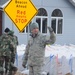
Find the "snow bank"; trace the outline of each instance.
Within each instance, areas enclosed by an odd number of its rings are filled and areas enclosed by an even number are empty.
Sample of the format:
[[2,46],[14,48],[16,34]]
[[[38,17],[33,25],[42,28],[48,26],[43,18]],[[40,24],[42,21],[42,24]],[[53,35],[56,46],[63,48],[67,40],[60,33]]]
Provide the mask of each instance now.
[[45,53],[45,57],[51,56],[49,55],[51,54],[56,56],[58,53],[58,57],[61,58],[63,56],[65,56],[68,60],[71,54],[74,58],[75,56],[75,45],[71,45],[73,44],[69,45],[65,45],[61,46],[62,45],[56,45],[52,46],[48,45],[46,47]]
[[[49,72],[53,75],[59,75],[56,73],[60,72],[58,73],[62,73],[62,75],[64,75],[70,72],[71,74],[75,75],[75,45],[71,44],[69,45],[62,45],[64,46],[60,45],[47,45],[45,49],[45,59],[46,57],[44,69],[48,72]],[[16,65],[17,65],[19,70],[23,73],[28,73],[28,70],[27,70],[22,67],[22,63],[23,57],[25,51],[26,45],[22,44],[23,45],[18,45],[17,48],[17,56],[18,56],[16,60]],[[53,74],[54,73],[56,74]]]
[[[47,45],[45,49],[45,57],[49,57],[51,55],[55,55],[55,57],[58,53],[58,57],[61,58],[62,56],[66,56],[66,58],[69,58],[71,54],[74,58],[75,56],[75,45],[69,44],[71,45],[62,45],[64,46],[60,45]],[[21,44],[23,45],[18,45],[17,48],[17,52],[19,56],[24,54],[26,46],[27,45]]]

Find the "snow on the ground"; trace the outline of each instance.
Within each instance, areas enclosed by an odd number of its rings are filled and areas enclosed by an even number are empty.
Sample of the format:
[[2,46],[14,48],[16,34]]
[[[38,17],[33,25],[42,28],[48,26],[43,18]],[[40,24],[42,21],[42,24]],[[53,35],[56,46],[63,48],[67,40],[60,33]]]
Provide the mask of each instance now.
[[69,58],[71,54],[74,58],[75,56],[75,45],[71,45],[73,44],[69,45],[62,45],[64,46],[60,45],[48,46],[46,46],[45,55],[47,57],[51,55],[49,54],[57,55],[57,53],[59,58],[62,56],[66,56],[66,58]]
[[[74,58],[75,56],[75,45],[71,44],[69,45],[47,45],[45,49],[45,57],[49,57],[51,55],[57,55],[57,53],[59,58],[62,56],[66,56],[66,58],[69,58],[71,54]],[[24,54],[26,45],[22,44],[23,45],[18,45],[17,48],[17,52],[19,56],[23,55]]]
[[[58,55],[58,58],[61,58],[62,56],[65,56],[67,59],[70,59],[72,55],[72,57],[75,57],[75,45],[71,44],[70,45],[58,45],[56,44],[56,45],[47,45],[45,49],[45,57],[50,57],[51,55],[55,55],[56,56]],[[28,74],[30,72],[22,67],[23,54],[24,55],[25,49],[26,48],[26,45],[23,44],[17,46],[17,54],[18,54],[18,60],[16,64],[18,65],[18,69],[19,69],[19,71],[21,71],[21,73],[25,73]],[[68,71],[71,70],[71,68],[66,67],[67,65],[70,65],[65,62],[63,62],[67,64],[65,65],[65,69],[67,69]],[[75,71],[73,71],[73,75],[75,75],[75,73],[74,73]],[[74,70],[75,69],[74,67],[72,68]],[[72,66],[71,64],[70,66]],[[74,64],[73,66],[75,66]],[[67,71],[66,73],[68,73]],[[50,65],[47,65],[50,66]],[[68,69],[70,69],[68,70]],[[63,72],[64,73],[64,71]],[[74,62],[75,63],[75,62]],[[56,75],[56,74],[55,75]]]
[[25,51],[26,45],[22,44],[20,45],[18,45],[17,48],[17,52],[19,56],[23,55]]

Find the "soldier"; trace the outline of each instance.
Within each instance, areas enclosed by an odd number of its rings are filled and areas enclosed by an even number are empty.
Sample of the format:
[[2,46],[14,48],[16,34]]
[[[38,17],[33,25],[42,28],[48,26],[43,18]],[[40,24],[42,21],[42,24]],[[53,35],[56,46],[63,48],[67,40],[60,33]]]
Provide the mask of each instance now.
[[31,35],[31,36],[26,47],[26,48],[25,52],[22,66],[25,68],[28,60],[29,71],[29,75],[41,75],[42,71],[42,67],[44,64],[44,59],[45,51],[45,47],[47,44],[51,44],[50,45],[55,43],[56,39],[55,34],[52,28],[48,27],[50,34],[49,38],[47,35],[43,35],[39,32],[39,28],[37,23],[33,23],[30,25]]
[[12,60],[13,64],[15,61],[15,57],[17,50],[18,40],[18,38],[15,34],[14,36],[14,31],[10,30],[11,31],[7,34],[9,35],[14,39],[12,39],[14,43],[14,49],[12,53],[13,54],[12,57],[13,57]]
[[10,68],[11,74],[14,70],[14,74],[17,70],[17,67],[14,66],[15,58],[17,50],[18,40],[17,36],[15,34],[14,36],[14,31],[10,30],[8,34],[9,36],[10,34],[10,38],[13,40],[14,46],[14,48],[11,52],[11,66]]
[[3,66],[4,60],[3,53],[1,45],[1,37],[0,39],[0,75],[3,75],[4,71],[4,67]]
[[[1,52],[3,59],[4,57],[5,65],[5,72],[6,74],[9,69],[10,69],[10,65],[11,53],[11,49],[13,49],[14,48],[13,43],[8,34],[8,33],[10,30],[11,29],[7,28],[5,29],[5,33],[1,35],[3,36],[0,37],[1,42],[0,49],[2,50],[2,54]],[[3,63],[4,63],[4,62],[3,61]]]

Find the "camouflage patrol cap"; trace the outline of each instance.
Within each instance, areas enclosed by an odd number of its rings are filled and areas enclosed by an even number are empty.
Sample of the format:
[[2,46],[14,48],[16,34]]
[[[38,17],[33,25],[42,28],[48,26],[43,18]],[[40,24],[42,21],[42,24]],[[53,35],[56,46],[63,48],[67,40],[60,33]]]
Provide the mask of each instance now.
[[38,27],[38,23],[34,22],[30,24],[30,31],[31,31],[36,28],[40,28]]

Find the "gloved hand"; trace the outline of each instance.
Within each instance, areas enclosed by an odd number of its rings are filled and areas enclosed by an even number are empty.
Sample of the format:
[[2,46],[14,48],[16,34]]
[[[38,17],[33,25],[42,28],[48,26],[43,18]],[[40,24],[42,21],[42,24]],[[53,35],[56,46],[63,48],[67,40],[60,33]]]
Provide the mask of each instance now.
[[53,32],[53,29],[51,27],[47,27],[49,31],[49,32]]
[[26,65],[22,64],[23,67],[26,68]]

